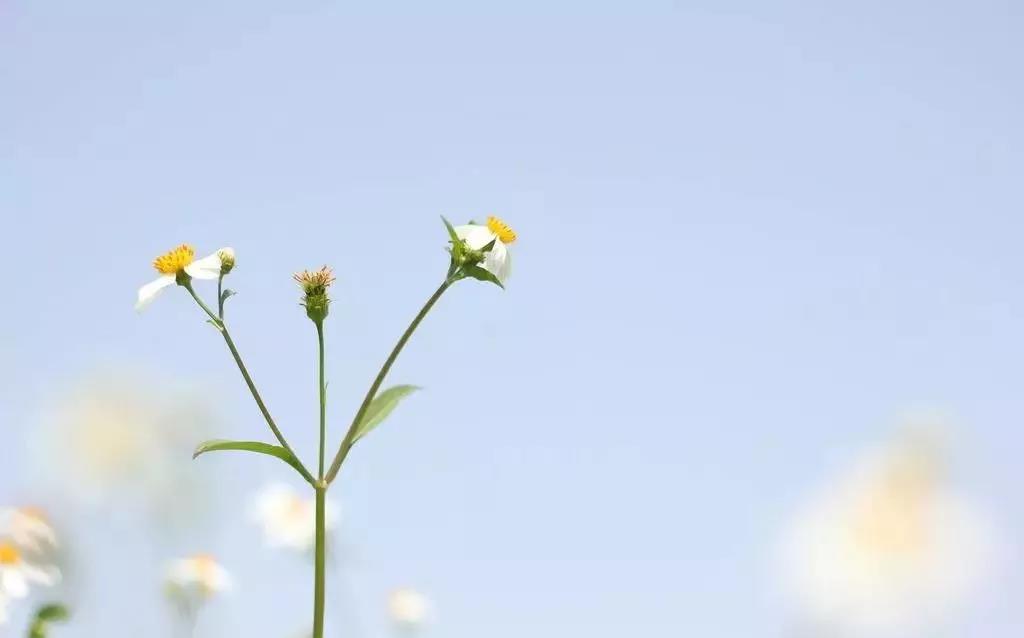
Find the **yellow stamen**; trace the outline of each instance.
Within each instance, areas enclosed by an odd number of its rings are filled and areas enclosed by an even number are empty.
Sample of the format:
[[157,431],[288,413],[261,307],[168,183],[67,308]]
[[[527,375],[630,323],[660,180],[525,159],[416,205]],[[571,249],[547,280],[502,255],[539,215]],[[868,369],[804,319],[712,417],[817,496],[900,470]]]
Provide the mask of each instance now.
[[510,226],[496,216],[489,216],[487,222],[488,229],[497,236],[500,241],[505,244],[510,244],[516,241],[517,237],[516,233],[512,230]]
[[153,262],[153,267],[162,274],[167,275],[175,275],[183,270],[194,261],[195,250],[189,245],[183,244],[156,258]]
[[9,543],[0,543],[0,565],[10,566],[18,564],[20,561],[20,553],[16,547]]

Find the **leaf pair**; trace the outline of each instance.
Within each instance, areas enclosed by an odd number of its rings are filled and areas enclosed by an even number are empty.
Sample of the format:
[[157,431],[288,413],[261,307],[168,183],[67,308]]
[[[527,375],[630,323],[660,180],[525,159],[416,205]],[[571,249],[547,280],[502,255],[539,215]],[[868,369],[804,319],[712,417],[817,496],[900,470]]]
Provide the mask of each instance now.
[[[383,422],[404,398],[420,388],[412,385],[397,385],[379,393],[370,404],[356,429],[352,440],[353,444],[361,439]],[[302,466],[298,459],[289,450],[277,445],[254,441],[210,440],[199,445],[193,455],[193,459],[208,452],[219,451],[242,451],[258,453],[275,457],[283,461],[302,475]]]

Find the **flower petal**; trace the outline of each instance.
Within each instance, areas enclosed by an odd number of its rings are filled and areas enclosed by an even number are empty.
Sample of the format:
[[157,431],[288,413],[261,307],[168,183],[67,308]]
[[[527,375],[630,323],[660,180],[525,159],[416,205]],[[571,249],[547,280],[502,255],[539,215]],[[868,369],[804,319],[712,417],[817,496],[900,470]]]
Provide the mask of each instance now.
[[49,587],[58,584],[61,579],[60,571],[55,568],[49,568],[45,569],[30,565],[24,565],[22,570],[27,581],[33,583]]
[[193,262],[185,267],[185,272],[195,279],[216,279],[221,275],[222,259],[218,251]]
[[145,307],[167,286],[174,285],[176,281],[174,276],[170,275],[165,275],[141,287],[138,292],[138,297],[135,309],[139,312]]
[[[459,226],[454,229],[458,237],[466,242],[470,249],[476,250],[480,250],[497,237],[488,227],[470,224]],[[496,245],[501,241],[496,241]]]
[[17,568],[12,568],[8,567],[0,571],[0,589],[13,598],[23,598],[28,595],[29,591],[28,583],[23,573]]
[[510,274],[511,268],[511,253],[503,242],[499,240],[495,242],[493,249],[486,254],[482,267],[492,273],[504,285]]

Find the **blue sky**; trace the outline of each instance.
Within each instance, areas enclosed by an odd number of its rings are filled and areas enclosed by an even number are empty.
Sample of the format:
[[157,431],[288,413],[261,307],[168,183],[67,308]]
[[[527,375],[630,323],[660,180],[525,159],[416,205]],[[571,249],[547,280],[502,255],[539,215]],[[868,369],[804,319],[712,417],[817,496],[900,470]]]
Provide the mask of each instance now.
[[[131,308],[154,256],[185,240],[205,251],[232,244],[240,256],[230,308],[233,333],[281,424],[310,459],[315,448],[315,342],[289,273],[329,262],[339,274],[327,340],[335,438],[399,332],[445,273],[441,213],[456,221],[499,213],[519,232],[508,291],[464,282],[443,299],[397,365],[391,379],[427,387],[352,455],[337,492],[355,557],[346,572],[361,636],[381,635],[384,593],[412,583],[434,597],[440,614],[433,636],[680,634],[785,636],[788,616],[774,588],[770,553],[799,499],[864,446],[887,438],[902,412],[922,406],[947,410],[958,423],[956,481],[987,508],[1011,542],[1024,533],[1020,480],[1024,309],[1020,252],[1023,155],[1020,9],[1011,2],[795,3],[517,3],[514,8],[440,2],[431,4],[247,3],[11,2],[0,6],[0,199],[8,305],[0,317],[1,500],[45,499],[21,445],[54,397],[97,369],[126,366],[211,387],[230,438],[262,436],[261,423],[219,340],[177,290],[139,316]],[[262,551],[238,504],[255,487],[283,473],[275,464],[227,456],[206,459],[219,512],[214,522],[158,547],[144,529],[114,517],[88,516],[77,526],[92,570],[79,621],[60,635],[122,635],[122,609],[135,608],[128,628],[159,636],[164,618],[147,580],[167,552],[211,549],[235,572],[240,588],[206,617],[200,633],[283,636],[302,628],[309,601],[306,567]],[[1022,624],[1019,544],[1010,542],[1003,571],[954,635],[1010,636]]]

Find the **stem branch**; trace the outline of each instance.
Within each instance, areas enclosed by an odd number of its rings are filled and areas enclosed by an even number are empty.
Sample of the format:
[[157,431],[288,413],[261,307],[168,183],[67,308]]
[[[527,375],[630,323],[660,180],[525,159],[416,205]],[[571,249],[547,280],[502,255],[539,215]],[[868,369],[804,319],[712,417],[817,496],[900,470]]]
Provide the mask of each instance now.
[[272,418],[237,349],[224,322],[214,314],[206,304],[196,294],[190,282],[180,284],[186,288],[196,302],[206,313],[210,318],[211,323],[219,330],[233,357],[259,409],[271,430],[283,448],[287,450],[296,460],[300,468],[300,472],[305,480],[314,485],[316,481],[299,459],[290,446]]
[[414,332],[432,308],[448,288],[454,283],[454,278],[448,277],[427,301],[400,338],[389,355],[369,389],[353,420],[325,477],[326,482],[330,484],[336,477],[352,445],[360,423],[393,364]]

